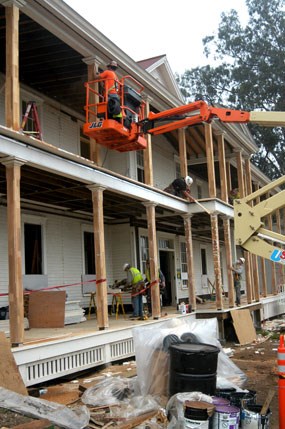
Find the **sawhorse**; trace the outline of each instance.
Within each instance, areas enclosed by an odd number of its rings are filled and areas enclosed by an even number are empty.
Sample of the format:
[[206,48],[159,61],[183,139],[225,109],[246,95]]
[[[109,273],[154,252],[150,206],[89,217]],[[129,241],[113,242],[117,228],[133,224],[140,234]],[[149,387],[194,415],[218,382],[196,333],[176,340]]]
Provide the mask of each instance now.
[[[116,309],[115,313],[116,315],[116,319],[118,319],[119,311],[119,307],[121,306],[123,316],[126,318],[126,316],[122,299],[122,294],[120,293],[116,294],[113,294],[112,303],[112,309],[113,311],[115,307]],[[114,311],[113,312],[114,314]]]
[[88,319],[90,319],[91,314],[92,304],[94,307],[94,311],[96,315],[97,310],[95,298],[96,296],[96,292],[91,292],[89,304]]

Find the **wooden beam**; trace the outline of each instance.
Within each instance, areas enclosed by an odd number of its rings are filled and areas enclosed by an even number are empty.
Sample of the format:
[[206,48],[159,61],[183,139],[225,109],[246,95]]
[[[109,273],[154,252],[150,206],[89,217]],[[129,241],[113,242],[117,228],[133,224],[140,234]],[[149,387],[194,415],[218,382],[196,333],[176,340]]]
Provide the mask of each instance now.
[[215,277],[216,299],[216,306],[217,310],[223,310],[222,291],[222,284],[221,271],[220,250],[219,239],[218,218],[217,214],[210,214],[211,224],[212,247],[213,255],[214,271]]
[[214,162],[213,141],[212,128],[211,124],[204,124],[205,130],[206,147],[207,163],[208,177],[209,197],[212,198],[216,198],[216,184],[215,173]]
[[104,188],[96,185],[87,187],[92,191],[93,213],[93,223],[94,237],[95,253],[96,275],[96,295],[97,317],[97,322],[99,330],[103,330],[109,327],[108,316],[107,287],[106,270],[105,259],[106,261],[105,248],[104,223],[103,204],[103,194]]
[[222,216],[223,220],[224,238],[225,249],[226,255],[227,273],[228,287],[228,298],[229,306],[230,308],[234,307],[234,302],[235,298],[234,293],[234,289],[233,274],[231,268],[233,264],[232,257],[231,237],[230,230],[230,221],[228,217],[224,216]]
[[[101,165],[101,149],[100,145],[97,144],[95,139],[91,138],[90,139],[90,160],[95,162],[97,165]],[[90,64],[88,64],[88,81],[91,81],[95,79],[95,74],[98,69],[98,62],[94,61],[94,63]],[[89,97],[90,97],[89,103],[98,103],[99,99],[97,95],[90,91]],[[98,84],[96,84],[97,88],[94,88],[98,90]]]
[[7,212],[8,234],[8,249],[9,283],[9,305],[10,327],[10,337],[12,345],[17,346],[23,343],[24,339],[24,312],[23,289],[22,279],[21,228],[20,188],[21,166],[25,163],[16,159],[9,158],[1,162],[6,166],[7,194]]
[[231,163],[232,162],[228,161],[226,163],[226,170],[227,182],[227,186],[228,190],[232,190],[231,172]]
[[180,164],[180,169],[182,177],[186,177],[188,175],[187,160],[186,146],[185,129],[181,128],[183,129],[178,129],[179,150]]
[[188,284],[188,289],[189,303],[191,306],[191,311],[196,311],[196,293],[194,281],[195,277],[194,269],[193,246],[192,236],[191,221],[191,215],[183,215],[184,223],[185,236],[186,252],[187,262]]
[[[145,184],[152,186],[153,186],[153,169],[152,148],[152,138],[150,134],[147,134],[146,137],[147,142],[147,146],[145,150],[143,151],[144,155],[144,166]],[[147,117],[150,111],[150,105],[148,100],[146,100],[146,115]]]
[[19,79],[19,10],[16,6],[13,5],[6,7],[6,78],[5,101],[5,122],[7,127],[18,131],[20,127],[20,102]]
[[236,154],[237,169],[238,181],[238,185],[240,196],[240,198],[243,198],[245,195],[244,177],[243,164],[242,155],[241,151],[237,151]]
[[220,179],[221,195],[221,199],[226,202],[228,202],[228,193],[227,180],[226,169],[225,150],[224,135],[220,133],[217,137],[218,141],[218,155],[219,161]]
[[[259,277],[258,268],[257,255],[251,254],[252,276],[252,281],[254,296],[255,301],[260,301],[259,284]],[[246,195],[248,195],[252,193],[252,185],[251,168],[250,157],[248,156],[246,157],[245,158],[245,183]],[[253,205],[253,202],[251,202],[251,205]]]
[[148,229],[149,253],[150,269],[151,283],[153,284],[151,287],[151,295],[152,311],[152,315],[153,319],[159,319],[161,316],[160,295],[158,273],[158,269],[157,246],[156,225],[155,218],[155,203],[144,203],[146,209]]

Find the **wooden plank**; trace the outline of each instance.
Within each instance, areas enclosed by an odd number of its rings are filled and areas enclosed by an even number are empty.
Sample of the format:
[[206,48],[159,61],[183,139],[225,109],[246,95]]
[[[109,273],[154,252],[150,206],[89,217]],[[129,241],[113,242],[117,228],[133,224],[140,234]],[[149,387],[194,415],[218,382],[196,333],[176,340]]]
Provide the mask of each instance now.
[[212,247],[213,256],[214,270],[215,277],[216,297],[216,306],[217,310],[223,309],[222,290],[221,266],[220,253],[219,231],[218,224],[218,214],[210,214],[211,223],[211,227]]
[[21,219],[20,196],[20,192],[21,162],[16,160],[9,160],[4,163],[6,167],[7,193],[7,208],[8,230],[8,254],[9,276],[9,303],[10,331],[11,343],[15,345],[23,344],[24,338],[24,305],[22,279],[21,234]]
[[0,386],[2,387],[23,395],[28,395],[28,393],[18,369],[16,362],[12,353],[10,343],[3,332],[0,332]]
[[33,420],[33,421],[18,425],[13,427],[13,429],[53,429],[54,427],[54,425],[47,419],[43,419],[39,420]]
[[242,310],[232,310],[230,313],[233,321],[233,325],[235,329],[236,334],[240,344],[243,345],[251,343],[256,339],[256,333],[251,316],[250,312],[247,308]]
[[95,255],[96,277],[96,294],[97,318],[98,328],[102,330],[109,327],[108,314],[107,286],[106,281],[106,260],[105,247],[104,224],[103,194],[104,188],[96,185],[89,187],[92,193],[93,215],[93,227],[94,235]]
[[216,181],[215,177],[214,158],[213,140],[212,129],[212,125],[210,124],[205,124],[204,126],[205,130],[206,150],[207,161],[208,179],[209,194],[210,198],[216,198]]
[[47,292],[34,292],[30,294],[29,303],[29,322],[30,328],[59,328],[64,327],[65,310],[66,291],[49,291]]

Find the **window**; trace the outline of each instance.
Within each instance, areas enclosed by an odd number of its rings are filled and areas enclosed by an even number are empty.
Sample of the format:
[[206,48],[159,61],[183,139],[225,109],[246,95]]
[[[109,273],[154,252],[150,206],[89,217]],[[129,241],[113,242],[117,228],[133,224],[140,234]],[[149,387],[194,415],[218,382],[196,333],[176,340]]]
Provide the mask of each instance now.
[[85,269],[85,273],[86,275],[91,274],[96,274],[95,259],[94,237],[94,233],[90,232],[84,231],[83,235],[84,243],[84,253]]
[[188,283],[188,279],[185,279],[183,275],[183,273],[187,273],[188,275],[187,255],[186,252],[186,244],[185,242],[181,242],[180,244],[181,262],[182,281],[182,289],[187,288]]
[[159,239],[158,242],[158,246],[160,250],[165,249],[174,249],[174,244],[173,240],[165,239]]
[[144,168],[144,158],[143,151],[138,151],[136,152],[137,168],[137,180],[142,183],[144,183],[145,179]]
[[206,250],[205,248],[201,248],[201,261],[202,271],[202,275],[207,275],[207,259]]
[[24,223],[24,238],[25,260],[25,275],[34,274],[43,274],[43,260],[42,237],[42,225],[35,224],[29,223]]
[[144,273],[146,270],[146,260],[149,259],[149,252],[148,237],[146,236],[140,236],[140,246],[142,265],[142,272]]

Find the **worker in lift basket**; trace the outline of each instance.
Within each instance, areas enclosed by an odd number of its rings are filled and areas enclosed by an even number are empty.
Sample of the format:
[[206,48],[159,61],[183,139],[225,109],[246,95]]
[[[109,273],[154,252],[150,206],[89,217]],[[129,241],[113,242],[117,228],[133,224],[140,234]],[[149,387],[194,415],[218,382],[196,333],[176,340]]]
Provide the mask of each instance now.
[[105,93],[108,97],[108,117],[112,119],[119,120],[122,116],[120,105],[120,98],[118,94],[119,88],[118,79],[117,75],[115,71],[117,70],[118,66],[117,62],[112,60],[107,66],[107,70],[106,70],[101,73],[95,73],[96,79],[104,79],[105,89]]
[[241,257],[236,262],[231,268],[232,272],[233,270],[234,280],[234,285],[236,296],[236,305],[239,306],[240,306],[241,302],[241,285],[242,275],[244,268],[245,259]]
[[164,191],[181,198],[191,199],[190,190],[190,188],[193,182],[193,179],[189,176],[184,177],[186,178],[178,178],[173,181],[169,186],[164,189]]
[[140,271],[136,267],[131,267],[129,263],[125,263],[123,266],[123,270],[127,273],[127,286],[131,286],[132,303],[133,307],[133,313],[131,318],[139,318],[140,320],[144,320],[143,313],[143,300],[141,292],[145,287],[144,279]]

